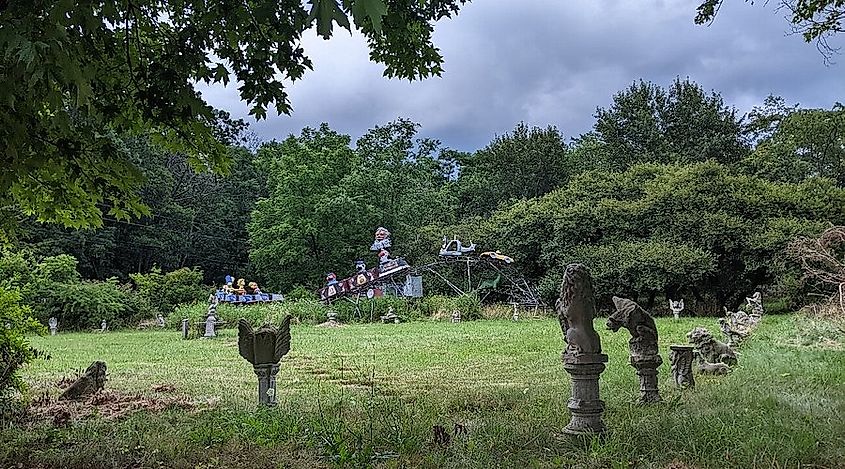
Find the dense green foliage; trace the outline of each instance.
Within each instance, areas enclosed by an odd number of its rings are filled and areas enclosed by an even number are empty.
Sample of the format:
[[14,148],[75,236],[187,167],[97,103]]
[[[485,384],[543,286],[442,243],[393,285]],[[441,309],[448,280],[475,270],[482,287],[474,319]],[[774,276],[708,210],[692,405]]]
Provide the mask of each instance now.
[[483,225],[484,239],[522,255],[516,258],[527,270],[544,279],[546,297],[554,296],[565,264],[578,261],[590,266],[599,296],[619,294],[645,299],[650,308],[656,296],[667,297],[691,295],[701,303],[700,308],[714,312],[720,311],[722,306],[734,307],[743,301],[743,295],[762,285],[772,285],[789,271],[782,251],[796,236],[819,232],[830,223],[845,223],[845,190],[838,188],[829,180],[815,179],[800,183],[777,183],[757,177],[731,173],[729,169],[714,162],[689,165],[637,165],[624,172],[587,172],[572,180],[568,186],[541,198],[529,200],[497,213]]
[[[133,136],[151,137],[155,143],[186,153],[193,168],[225,170],[228,166],[225,145],[235,139],[242,125],[208,105],[197,90],[198,82],[227,84],[233,77],[238,83],[239,96],[251,106],[251,114],[262,119],[270,106],[281,114],[292,110],[284,82],[299,80],[312,65],[301,45],[303,34],[314,26],[323,38],[331,37],[333,21],[351,30],[350,19],[367,40],[372,60],[386,65],[386,76],[412,79],[441,74],[443,58],[432,42],[433,23],[456,13],[464,0],[409,1],[399,0],[312,0],[310,7],[303,2],[256,0],[237,2],[214,0],[87,0],[79,2],[62,0],[0,1],[0,82],[0,137],[6,170],[0,176],[3,212],[19,211],[68,226],[100,226],[103,203],[108,214],[120,218],[149,212],[137,192],[144,179],[131,150]],[[15,220],[4,213],[4,222]]]
[[45,328],[32,318],[28,307],[21,304],[21,295],[15,288],[11,287],[5,282],[0,282],[0,421],[6,412],[7,400],[11,392],[23,390],[24,384],[18,372],[19,368],[34,359],[39,353],[29,345],[24,335],[42,332]]
[[[477,152],[458,153],[418,134],[418,124],[402,119],[375,127],[356,141],[325,126],[262,145],[255,151],[230,147],[231,177],[193,173],[188,158],[136,139],[132,143],[146,181],[139,194],[152,213],[131,223],[107,217],[102,230],[74,231],[26,221],[20,243],[40,259],[67,253],[78,259],[81,277],[128,282],[130,273],[147,273],[156,266],[164,272],[197,266],[204,274],[203,283],[221,284],[225,274],[257,281],[265,292],[297,292],[296,298],[310,297],[329,271],[342,277],[352,272],[357,258],[374,267],[377,257],[368,250],[375,228],[383,225],[392,231],[393,253],[418,266],[434,260],[443,235],[477,242],[480,251],[499,249],[517,260],[516,267],[532,281],[540,284],[547,301],[552,301],[562,268],[577,259],[591,266],[601,293],[635,295],[647,304],[665,304],[665,296],[686,295],[690,312],[713,313],[735,304],[754,289],[763,288],[797,308],[813,287],[804,283],[799,270],[782,252],[795,235],[816,235],[826,225],[842,223],[843,151],[845,112],[838,104],[831,109],[800,109],[772,96],[743,119],[716,94],[688,80],[676,79],[666,88],[642,80],[616,94],[609,106],[597,110],[594,130],[567,141],[559,129],[530,127],[521,122]],[[135,308],[140,315],[171,311],[176,304],[203,299],[199,291],[166,299],[167,294],[145,285]],[[436,294],[450,291],[438,279],[428,277],[425,291]],[[457,280],[460,271],[443,273]]]
[[415,138],[418,126],[406,120],[400,120],[373,129],[358,140],[355,149],[350,148],[350,137],[336,133],[324,125],[318,130],[304,129],[299,137],[291,136],[284,141],[263,146],[255,158],[267,172],[267,189],[269,196],[258,201],[249,228],[251,246],[250,259],[270,289],[290,289],[297,285],[318,286],[328,272],[337,270],[339,275],[354,271],[354,260],[363,259],[371,266],[376,264],[375,256],[368,252],[376,226],[389,226],[395,240],[393,253],[421,261],[442,236],[441,226],[454,220],[455,215],[443,207],[455,206],[448,190],[452,168],[451,154],[440,147],[439,142]]

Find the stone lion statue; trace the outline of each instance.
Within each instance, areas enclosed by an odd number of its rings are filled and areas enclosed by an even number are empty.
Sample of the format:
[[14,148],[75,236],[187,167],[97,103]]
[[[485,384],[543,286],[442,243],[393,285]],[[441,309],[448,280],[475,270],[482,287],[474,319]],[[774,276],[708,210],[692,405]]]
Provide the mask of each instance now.
[[612,300],[616,309],[614,313],[608,317],[606,325],[609,330],[615,332],[622,328],[627,329],[631,335],[629,342],[631,357],[644,356],[653,356],[658,355],[658,335],[655,323],[652,317],[634,301],[614,296]]
[[737,358],[733,349],[728,345],[714,338],[710,332],[705,328],[701,327],[697,327],[691,331],[687,335],[689,343],[693,344],[699,357],[699,360],[708,363],[723,363],[727,365],[732,366],[737,363]]
[[567,345],[564,356],[576,356],[584,354],[601,354],[601,348],[600,339],[593,326],[593,321],[596,311],[592,282],[589,270],[583,264],[570,264],[566,268],[559,292],[559,297],[555,305],[564,339]]

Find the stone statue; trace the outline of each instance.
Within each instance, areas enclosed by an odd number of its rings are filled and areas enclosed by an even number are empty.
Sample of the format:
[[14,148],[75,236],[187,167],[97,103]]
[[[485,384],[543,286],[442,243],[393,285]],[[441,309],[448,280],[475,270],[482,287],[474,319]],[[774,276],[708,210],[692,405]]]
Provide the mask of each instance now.
[[709,363],[724,363],[729,366],[735,365],[737,361],[736,355],[732,348],[726,344],[716,340],[708,330],[702,327],[697,327],[691,331],[687,335],[689,342],[694,345],[696,354],[698,355],[700,362]]
[[746,298],[747,304],[751,311],[750,316],[751,322],[755,324],[762,318],[764,312],[762,302],[761,293],[757,290],[752,296]]
[[381,321],[384,323],[393,323],[397,324],[401,322],[401,318],[396,314],[395,309],[391,306],[386,314],[380,317]]
[[157,316],[157,323],[158,327],[163,328],[165,327],[165,320],[162,314],[159,313]]
[[205,333],[203,338],[211,338],[216,337],[216,333],[215,328],[217,322],[217,318],[213,313],[209,313],[206,318],[205,325]]
[[675,319],[679,319],[681,313],[684,309],[684,299],[682,298],[679,300],[675,300],[669,299],[669,307],[673,314]]
[[186,339],[185,340],[189,338],[189,333],[190,329],[189,328],[190,324],[189,319],[185,318],[182,321],[182,339]]
[[593,326],[593,321],[596,311],[591,277],[587,268],[580,264],[570,264],[566,268],[560,290],[560,294],[555,306],[566,346],[562,354],[565,371],[571,375],[571,395],[567,406],[571,413],[571,420],[564,430],[567,434],[582,435],[602,433],[606,430],[602,417],[605,403],[599,398],[599,374],[604,371],[608,356],[601,353],[600,339]]
[[457,323],[461,322],[461,315],[459,310],[455,309],[451,315],[451,322],[453,323]]
[[105,319],[104,318],[101,322],[100,328],[100,332],[103,333],[107,331],[108,329],[107,323]]
[[613,296],[612,300],[616,310],[607,320],[606,327],[615,333],[621,328],[627,329],[631,335],[629,342],[630,358],[630,365],[636,369],[640,382],[641,395],[638,402],[642,404],[662,401],[657,386],[657,368],[663,363],[658,351],[658,335],[653,318],[633,300]]
[[673,381],[676,386],[684,388],[694,388],[695,384],[694,380],[692,367],[694,359],[693,347],[684,345],[670,345],[670,364]]
[[56,317],[50,317],[48,321],[48,324],[50,331],[53,336],[57,334],[58,321]]
[[84,374],[75,381],[59,396],[59,400],[74,400],[87,397],[103,389],[106,378],[106,366],[105,362],[99,361],[95,361],[85,370]]
[[383,227],[378,227],[375,233],[375,239],[370,248],[371,251],[380,251],[384,249],[389,248],[392,246],[390,238],[390,231]]
[[251,364],[259,380],[259,405],[276,406],[276,388],[275,377],[278,372],[280,359],[290,351],[291,345],[290,323],[292,318],[289,314],[282,323],[280,329],[267,323],[255,331],[247,320],[242,318],[238,322],[238,344],[239,354]]
[[737,346],[746,338],[750,331],[747,322],[747,315],[741,311],[735,312],[731,312],[724,308],[726,315],[718,320],[720,329],[727,341],[727,345],[732,346]]
[[593,326],[593,321],[596,312],[591,277],[586,267],[580,264],[570,264],[566,269],[559,292],[559,298],[556,303],[556,309],[566,345],[564,353],[564,360],[571,359],[584,354],[601,354],[601,348],[600,339]]

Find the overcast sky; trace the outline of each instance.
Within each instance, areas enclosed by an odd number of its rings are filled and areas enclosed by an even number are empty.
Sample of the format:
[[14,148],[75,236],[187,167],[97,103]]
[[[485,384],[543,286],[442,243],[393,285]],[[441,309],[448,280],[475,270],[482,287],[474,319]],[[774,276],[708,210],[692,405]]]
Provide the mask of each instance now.
[[[510,131],[520,120],[537,126],[555,125],[569,138],[591,130],[596,106],[608,106],[614,94],[641,78],[667,87],[676,76],[691,78],[707,90],[719,91],[727,103],[744,114],[770,94],[781,95],[790,103],[799,103],[804,107],[831,107],[836,101],[845,102],[845,54],[833,58],[835,63],[827,66],[815,46],[788,32],[790,24],[772,6],[727,0],[714,24],[708,27],[693,24],[697,2],[672,0],[477,0],[466,5],[455,18],[442,21],[436,25],[435,42],[445,56],[444,76],[411,83],[383,78],[383,66],[369,62],[366,45],[360,36],[341,30],[328,42],[310,32],[303,44],[315,67],[288,90],[294,111],[291,116],[275,116],[271,109],[266,120],[256,122],[247,117],[249,107],[238,99],[236,86],[203,88],[204,97],[212,104],[250,122],[252,130],[263,140],[280,139],[305,127],[327,122],[333,129],[356,138],[375,125],[386,123],[401,116],[422,124],[421,136],[435,138],[452,148],[469,151],[484,147],[496,136]],[[844,34],[831,43],[842,47]]]

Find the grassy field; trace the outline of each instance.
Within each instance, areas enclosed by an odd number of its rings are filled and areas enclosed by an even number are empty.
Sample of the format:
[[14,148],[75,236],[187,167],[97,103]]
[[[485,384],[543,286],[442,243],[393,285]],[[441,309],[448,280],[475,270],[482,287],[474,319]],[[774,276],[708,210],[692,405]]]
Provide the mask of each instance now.
[[[596,320],[610,362],[600,381],[608,434],[602,439],[576,441],[560,433],[568,421],[569,380],[558,358],[563,345],[556,320],[478,321],[456,324],[423,321],[396,325],[364,324],[335,328],[294,326],[292,351],[284,358],[277,378],[280,406],[270,410],[255,409],[256,379],[249,364],[238,356],[235,330],[225,330],[218,339],[182,341],[176,331],[71,334],[33,338],[32,344],[51,353],[53,359],[34,363],[23,369],[32,396],[58,393],[57,380],[98,359],[108,362],[108,389],[155,398],[154,385],[172,385],[175,394],[194,400],[192,409],[174,408],[159,412],[143,411],[122,418],[92,417],[58,428],[47,422],[0,430],[0,467],[198,467],[319,467],[328,466],[425,467],[798,467],[845,467],[845,352],[832,341],[819,336],[826,327],[797,316],[769,316],[741,350],[738,367],[727,377],[697,377],[697,388],[691,392],[676,390],[669,383],[668,344],[685,342],[685,333],[698,324],[717,332],[714,319],[657,320],[665,363],[660,369],[660,390],[666,402],[648,407],[635,406],[639,383],[627,360],[627,332],[610,333]],[[453,437],[449,445],[435,445],[432,427],[442,425]],[[465,427],[466,433],[454,434],[455,424]]]

